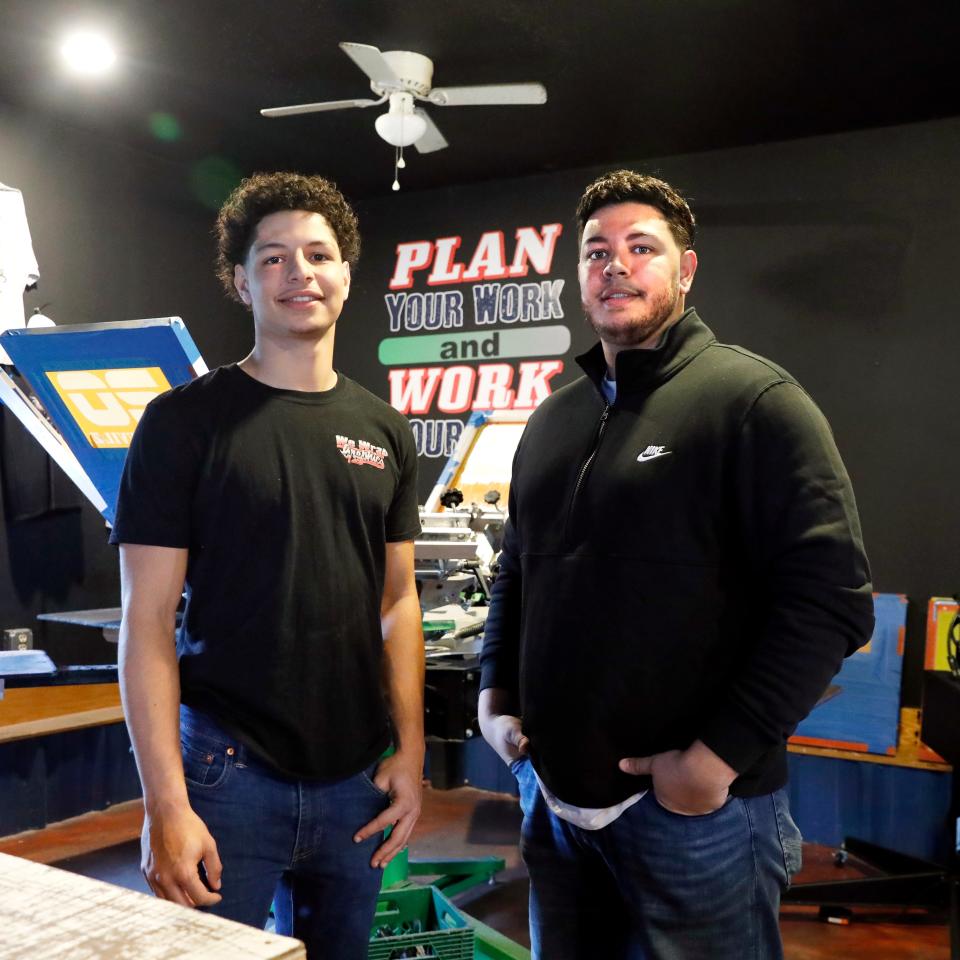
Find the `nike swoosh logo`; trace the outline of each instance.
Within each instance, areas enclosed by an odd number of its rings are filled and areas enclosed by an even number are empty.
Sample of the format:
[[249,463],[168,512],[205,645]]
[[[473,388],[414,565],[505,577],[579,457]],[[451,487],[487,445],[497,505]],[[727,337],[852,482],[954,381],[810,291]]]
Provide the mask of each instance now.
[[637,458],[638,462],[642,462],[669,455],[673,452],[671,451],[666,451],[662,452],[649,454],[645,453],[641,453]]

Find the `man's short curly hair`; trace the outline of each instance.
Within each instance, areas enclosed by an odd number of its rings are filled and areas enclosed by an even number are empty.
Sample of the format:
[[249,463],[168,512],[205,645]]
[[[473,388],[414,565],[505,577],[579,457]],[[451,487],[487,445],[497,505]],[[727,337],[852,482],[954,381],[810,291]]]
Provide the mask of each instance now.
[[229,297],[240,300],[234,285],[234,266],[245,262],[258,225],[267,215],[284,210],[300,210],[322,214],[336,237],[342,259],[354,267],[360,255],[360,238],[357,218],[352,208],[334,183],[319,176],[310,176],[289,172],[256,173],[242,181],[223,204],[216,222],[215,231],[217,242],[216,272]]
[[578,230],[578,247],[581,242],[585,226],[595,211],[607,205],[631,202],[645,204],[657,209],[667,221],[672,234],[681,250],[694,248],[696,226],[693,214],[686,200],[667,182],[652,176],[625,169],[621,169],[604,174],[591,183],[585,190],[577,206],[576,219]]

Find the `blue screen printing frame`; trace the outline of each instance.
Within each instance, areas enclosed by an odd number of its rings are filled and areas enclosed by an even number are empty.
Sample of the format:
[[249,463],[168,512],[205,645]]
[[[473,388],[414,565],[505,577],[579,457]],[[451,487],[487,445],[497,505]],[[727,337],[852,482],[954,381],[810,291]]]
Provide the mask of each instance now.
[[162,318],[29,329],[11,329],[0,334],[0,341],[19,372],[39,399],[50,419],[106,503],[99,509],[109,524],[113,522],[117,495],[127,451],[126,447],[93,447],[56,389],[47,373],[55,372],[154,367],[159,367],[172,388],[206,372],[207,367],[181,318]]
[[908,601],[904,595],[879,593],[873,596],[876,623],[870,643],[847,658],[833,682],[841,688],[840,695],[818,706],[797,728],[795,742],[891,756],[896,755],[899,737],[900,700],[907,607]]

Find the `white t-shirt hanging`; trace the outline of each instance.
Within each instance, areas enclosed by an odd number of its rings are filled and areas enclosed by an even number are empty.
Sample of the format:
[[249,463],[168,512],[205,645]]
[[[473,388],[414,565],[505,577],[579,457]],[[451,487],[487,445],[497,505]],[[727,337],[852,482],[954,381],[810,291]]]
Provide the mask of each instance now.
[[[23,296],[24,289],[39,279],[38,265],[34,254],[22,195],[20,190],[0,184],[0,330],[25,327]],[[4,351],[0,348],[0,363],[10,363],[9,359]]]

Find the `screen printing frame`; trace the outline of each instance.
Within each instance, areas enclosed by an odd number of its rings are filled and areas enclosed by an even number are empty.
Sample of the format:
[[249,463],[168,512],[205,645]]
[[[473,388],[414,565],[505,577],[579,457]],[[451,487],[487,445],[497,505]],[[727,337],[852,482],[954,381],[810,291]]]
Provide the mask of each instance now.
[[[500,425],[525,425],[532,411],[476,411],[470,417],[453,451],[447,461],[427,499],[423,509],[425,514],[438,513],[444,509],[440,501],[441,495],[450,487],[458,487],[481,437],[486,429]],[[500,489],[504,512],[507,504],[513,457],[516,448],[515,443],[503,459],[504,479],[498,478],[490,485]],[[465,497],[465,502],[469,502],[469,498]]]
[[[181,317],[167,317],[136,320],[8,330],[0,334],[0,343],[10,356],[16,372],[36,395],[40,408],[7,370],[0,368],[0,398],[110,525],[113,521],[116,498],[130,437],[147,402],[158,394],[207,372],[207,367]],[[95,419],[118,421],[112,430],[107,427],[98,435],[84,419],[84,412]]]

